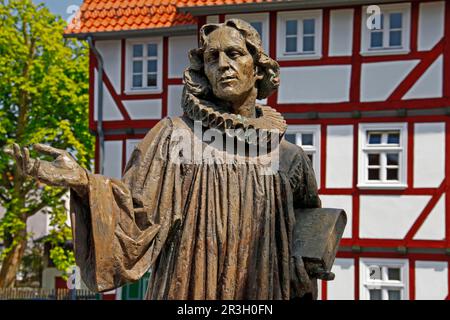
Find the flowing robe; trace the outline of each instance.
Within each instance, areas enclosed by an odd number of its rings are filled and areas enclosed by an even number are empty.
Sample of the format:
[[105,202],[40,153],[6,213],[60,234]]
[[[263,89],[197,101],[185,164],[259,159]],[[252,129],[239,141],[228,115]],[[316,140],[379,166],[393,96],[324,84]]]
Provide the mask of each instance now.
[[265,176],[254,162],[225,164],[194,164],[174,163],[167,160],[175,145],[171,137],[175,129],[182,128],[192,132],[193,124],[187,117],[162,120],[150,131],[133,152],[121,180],[89,174],[89,194],[82,198],[71,192],[71,206],[76,260],[81,269],[82,278],[91,290],[106,291],[139,279],[152,266],[152,273],[146,299],[293,299],[292,287],[299,285],[293,274],[293,266],[291,254],[292,229],[295,222],[294,209],[321,207],[313,170],[307,157],[301,148],[283,139],[279,146],[280,158],[279,172]]

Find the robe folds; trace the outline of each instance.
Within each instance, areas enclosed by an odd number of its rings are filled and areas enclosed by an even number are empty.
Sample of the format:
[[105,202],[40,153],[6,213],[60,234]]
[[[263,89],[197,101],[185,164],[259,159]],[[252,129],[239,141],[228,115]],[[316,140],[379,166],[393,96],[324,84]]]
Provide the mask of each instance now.
[[283,139],[279,145],[280,163],[278,172],[272,175],[262,174],[260,166],[251,161],[228,163],[198,163],[190,164],[167,161],[175,145],[171,138],[175,129],[184,129],[192,133],[193,121],[184,116],[180,118],[164,118],[150,131],[133,152],[121,180],[89,174],[89,193],[83,198],[71,191],[71,214],[74,237],[75,257],[85,283],[91,290],[106,291],[139,279],[151,266],[152,272],[146,299],[290,299],[296,282],[291,256],[292,231],[295,220],[294,209],[321,207],[313,170],[307,156],[301,148]]

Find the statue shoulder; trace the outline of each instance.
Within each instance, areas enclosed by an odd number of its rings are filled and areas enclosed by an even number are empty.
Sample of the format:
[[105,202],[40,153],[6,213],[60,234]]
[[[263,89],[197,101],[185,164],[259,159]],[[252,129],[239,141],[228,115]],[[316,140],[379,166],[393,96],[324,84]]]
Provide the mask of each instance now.
[[299,166],[303,165],[307,158],[307,156],[303,149],[299,146],[290,142],[283,138],[280,143],[280,161],[281,163],[280,168],[285,172],[290,172]]

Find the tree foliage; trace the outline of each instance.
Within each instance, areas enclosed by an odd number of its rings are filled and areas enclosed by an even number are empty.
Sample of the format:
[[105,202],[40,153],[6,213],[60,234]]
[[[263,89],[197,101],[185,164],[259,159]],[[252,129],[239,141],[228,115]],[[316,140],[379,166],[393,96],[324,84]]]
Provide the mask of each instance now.
[[[33,4],[31,0],[0,0],[0,204],[6,211],[0,222],[0,243],[4,242],[4,249],[2,253],[3,264],[0,274],[0,287],[8,265],[15,262],[8,258],[31,236],[25,232],[30,217],[41,211],[47,212],[50,216],[52,230],[48,238],[54,246],[52,257],[57,265],[62,268],[73,262],[73,255],[62,248],[61,244],[72,236],[67,222],[67,212],[63,196],[67,190],[45,186],[31,179],[19,176],[12,158],[4,152],[5,147],[15,142],[22,146],[30,146],[35,143],[44,143],[71,152],[82,166],[89,167],[93,157],[94,139],[88,128],[88,50],[85,44],[69,39],[62,38],[65,23],[61,18],[51,14],[45,6]],[[31,151],[31,157],[38,156]],[[9,282],[2,286],[10,286]]]

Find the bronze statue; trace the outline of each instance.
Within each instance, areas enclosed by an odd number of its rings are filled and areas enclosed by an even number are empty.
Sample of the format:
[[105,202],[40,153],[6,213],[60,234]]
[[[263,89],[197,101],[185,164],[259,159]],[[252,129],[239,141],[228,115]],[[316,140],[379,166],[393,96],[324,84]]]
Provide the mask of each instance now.
[[[182,117],[163,119],[150,131],[134,151],[126,167],[122,181],[90,173],[79,166],[69,153],[43,145],[35,145],[34,149],[56,157],[52,163],[30,158],[28,149],[14,145],[15,158],[24,173],[50,185],[67,186],[71,188],[71,213],[76,259],[86,285],[94,291],[107,291],[140,278],[151,266],[152,274],[146,299],[290,299],[316,295],[317,278],[331,279],[329,271],[340,236],[335,234],[330,248],[322,249],[312,261],[322,261],[323,250],[329,250],[325,263],[306,268],[300,253],[294,253],[294,230],[297,214],[296,209],[321,207],[313,170],[308,158],[301,148],[286,141],[283,137],[287,125],[283,117],[271,107],[254,104],[256,99],[265,99],[279,86],[279,65],[264,52],[258,32],[243,20],[229,20],[222,24],[207,24],[200,29],[200,48],[190,51],[190,66],[184,74],[185,87],[182,101],[184,112]],[[200,146],[212,148],[217,159],[226,154],[228,161],[189,161],[191,154],[180,148],[180,137],[192,142],[200,137],[195,134],[195,124],[201,124],[201,131],[213,129],[218,140],[244,144],[244,151],[230,154],[229,150],[219,149],[209,141],[201,141]],[[277,169],[271,174],[266,173],[267,166],[257,161],[271,156],[279,154]],[[257,147],[259,154],[249,154],[249,147]],[[319,229],[312,227],[308,240]],[[299,248],[305,243],[296,243]]]

